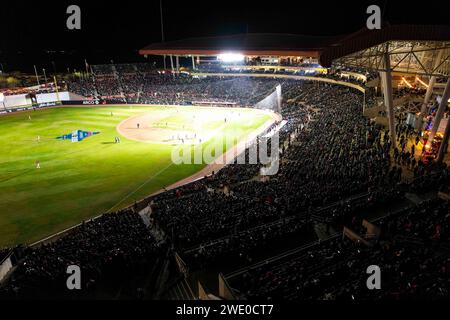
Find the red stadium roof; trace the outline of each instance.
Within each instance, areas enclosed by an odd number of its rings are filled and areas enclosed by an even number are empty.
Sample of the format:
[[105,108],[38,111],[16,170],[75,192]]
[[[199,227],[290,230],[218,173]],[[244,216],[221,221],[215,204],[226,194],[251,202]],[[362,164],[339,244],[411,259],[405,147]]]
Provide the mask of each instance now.
[[337,37],[322,37],[306,36],[290,34],[250,34],[252,33],[227,36],[211,37],[191,38],[182,40],[151,44],[138,52],[142,55],[211,55],[211,56],[228,51],[237,51],[245,55],[303,56],[318,58],[321,51],[331,43],[335,42]]
[[245,55],[301,56],[319,58],[322,66],[329,67],[334,59],[369,48],[388,41],[450,41],[450,26],[418,25],[387,25],[378,30],[369,30],[365,28],[349,35],[329,37],[308,36],[289,34],[242,34],[227,36],[191,38],[180,40],[152,44],[138,51],[142,55],[208,55],[212,56],[229,51],[236,51]]

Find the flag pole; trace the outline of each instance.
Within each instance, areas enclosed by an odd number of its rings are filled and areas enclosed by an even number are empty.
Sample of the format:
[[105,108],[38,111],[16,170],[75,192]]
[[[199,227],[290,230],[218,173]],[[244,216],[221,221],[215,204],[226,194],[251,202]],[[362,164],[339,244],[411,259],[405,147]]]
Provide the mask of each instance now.
[[61,103],[59,95],[58,87],[57,83],[56,76],[54,76],[54,81],[56,92],[57,100],[58,104],[62,104]]
[[36,67],[36,65],[34,65],[34,69],[37,82],[38,86],[40,85],[39,79]]

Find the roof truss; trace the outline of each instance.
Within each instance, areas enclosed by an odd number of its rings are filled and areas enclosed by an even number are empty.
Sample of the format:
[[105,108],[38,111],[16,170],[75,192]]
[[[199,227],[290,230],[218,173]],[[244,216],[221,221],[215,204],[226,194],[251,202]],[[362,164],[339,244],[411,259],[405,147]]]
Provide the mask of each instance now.
[[450,41],[446,42],[438,41],[390,41],[337,59],[332,63],[336,66],[343,65],[369,69],[377,71],[387,71],[384,66],[383,60],[383,56],[387,53],[390,59],[391,72],[428,76],[446,77],[450,76]]

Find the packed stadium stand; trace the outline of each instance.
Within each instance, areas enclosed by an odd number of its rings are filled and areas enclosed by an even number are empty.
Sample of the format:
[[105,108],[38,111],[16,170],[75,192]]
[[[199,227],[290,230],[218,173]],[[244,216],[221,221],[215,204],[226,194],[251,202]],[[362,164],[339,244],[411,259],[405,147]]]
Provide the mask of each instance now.
[[[196,283],[189,275],[201,280],[203,275],[224,273],[236,297],[247,299],[289,300],[308,299],[395,299],[413,297],[441,297],[449,294],[449,223],[448,202],[437,198],[436,193],[448,189],[448,170],[446,165],[425,165],[414,151],[417,135],[400,117],[397,131],[399,147],[391,150],[392,141],[386,130],[363,115],[363,99],[361,93],[351,88],[312,81],[269,78],[176,75],[158,72],[146,64],[94,66],[92,76],[67,83],[69,89],[86,97],[97,97],[114,102],[173,105],[200,101],[214,103],[234,103],[240,106],[253,106],[281,84],[283,95],[281,114],[286,123],[280,130],[280,169],[276,175],[264,178],[259,175],[262,164],[231,164],[203,179],[156,195],[125,210],[85,222],[53,242],[31,247],[19,247],[14,250],[18,263],[9,279],[0,288],[0,298],[41,297],[44,290],[47,297],[96,297],[169,298],[180,281],[188,281],[191,288],[196,288]],[[81,296],[63,290],[67,263],[87,265],[87,273],[82,282],[89,290]],[[367,265],[379,263],[386,272],[385,290],[377,293],[364,290]],[[376,237],[365,238],[367,231],[361,225],[362,219],[370,220],[380,231]],[[341,236],[344,227],[351,228],[363,241]],[[381,206],[387,208],[401,203],[397,211],[379,210]],[[365,87],[366,81],[346,77],[346,79]],[[366,103],[371,100],[368,88]],[[338,74],[326,76],[342,79]],[[375,76],[365,73],[370,81]],[[275,124],[260,136],[275,128]]]

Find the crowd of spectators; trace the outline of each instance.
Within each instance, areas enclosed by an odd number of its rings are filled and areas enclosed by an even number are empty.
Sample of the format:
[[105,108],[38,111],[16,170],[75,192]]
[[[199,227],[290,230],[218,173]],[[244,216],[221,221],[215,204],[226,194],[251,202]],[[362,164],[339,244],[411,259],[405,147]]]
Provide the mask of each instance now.
[[78,94],[87,98],[94,98],[97,96],[97,92],[93,80],[90,78],[86,79],[82,78],[79,78],[75,79],[71,80],[73,81],[68,82],[68,87],[67,89],[71,92]]
[[241,106],[251,106],[270,92],[272,91],[278,82],[274,80],[260,81],[253,81],[246,78],[222,78],[218,77],[198,78],[194,78],[189,76],[173,77],[173,75],[167,74],[163,75],[150,75],[145,78],[140,100],[142,103],[157,104],[181,104],[201,102],[220,103],[234,103]]
[[[207,98],[213,102],[219,102],[228,99],[239,100],[242,105],[249,105],[251,94],[263,95],[266,91],[252,85],[261,83],[263,81],[247,81],[243,78],[230,81],[225,79],[199,78],[193,78],[182,73],[176,76],[169,71],[157,72],[151,64],[143,63],[139,64],[109,64],[92,66],[92,77],[88,80],[75,80],[68,85],[74,92],[89,97],[96,96],[107,100],[122,97],[122,102],[133,103],[170,103],[179,104]],[[198,71],[209,73],[236,73],[257,74],[261,73],[272,74],[303,75],[326,78],[353,83],[363,86],[365,82],[360,78],[352,76],[343,76],[340,72],[324,73],[311,72],[303,70],[294,70],[273,68],[264,70],[256,69],[239,69],[229,66],[204,64],[200,66]],[[222,80],[223,84],[211,83]]]
[[[156,199],[153,205],[154,216],[164,230],[170,230],[179,251],[185,250],[187,259],[195,265],[205,265],[205,254],[211,262],[230,254],[230,239],[240,244],[238,252],[242,256],[248,257],[260,235],[265,234],[264,227],[291,217],[300,216],[304,218],[319,209],[334,203],[343,203],[354,195],[365,194],[360,208],[379,200],[400,197],[403,192],[395,189],[402,181],[401,167],[395,165],[388,134],[381,128],[362,116],[360,96],[349,89],[330,85],[322,85],[318,88],[315,84],[307,82],[284,82],[283,87],[284,100],[282,110],[283,118],[289,122],[281,131],[281,142],[287,141],[287,147],[282,149],[280,170],[276,175],[262,181],[256,179],[262,166],[231,164],[207,180],[203,188],[198,188],[184,197],[182,189],[174,198]],[[320,212],[326,218],[337,217],[336,206],[331,210]],[[428,170],[418,161],[421,172],[417,175],[422,177]],[[305,224],[304,219],[297,225],[294,221],[289,225],[295,228]],[[274,231],[271,241],[275,243],[278,234]],[[339,210],[341,214],[347,211]]]
[[128,210],[122,212],[104,215],[94,220],[84,222],[56,241],[27,249],[11,277],[0,289],[0,298],[45,298],[69,298],[77,295],[76,291],[67,290],[66,283],[68,266],[72,265],[79,266],[82,272],[81,277],[82,296],[93,294],[106,282],[120,283],[132,275],[145,273],[157,260],[163,256],[165,245],[156,241],[138,214]]
[[[330,240],[315,244],[280,260],[248,270],[228,280],[237,288],[237,293],[249,299],[288,300],[352,300],[442,298],[448,297],[450,286],[449,278],[450,256],[448,249],[448,242],[450,234],[450,218],[447,201],[439,200],[432,200],[423,203],[416,207],[405,209],[381,220],[376,223],[381,230],[380,236],[372,247],[347,239],[336,237]],[[382,290],[368,290],[366,284],[367,275],[366,268],[371,265],[377,265],[381,268]]]
[[98,94],[104,99],[108,99],[120,97],[122,96],[122,92],[120,84],[120,82],[116,76],[104,76],[100,78],[99,77],[97,78],[96,79],[95,83]]
[[[199,68],[198,71],[212,74],[217,73],[240,74],[262,74],[271,75],[269,74],[280,75],[307,76],[331,79],[333,80],[347,82],[363,86],[369,81],[375,79],[377,76],[372,73],[358,73],[358,76],[343,72],[334,70],[330,73],[323,73],[320,66],[313,66],[309,65],[304,67],[309,69],[294,69],[265,66],[260,68],[241,68],[234,66],[210,65],[206,65]],[[358,71],[352,71],[356,73]]]

